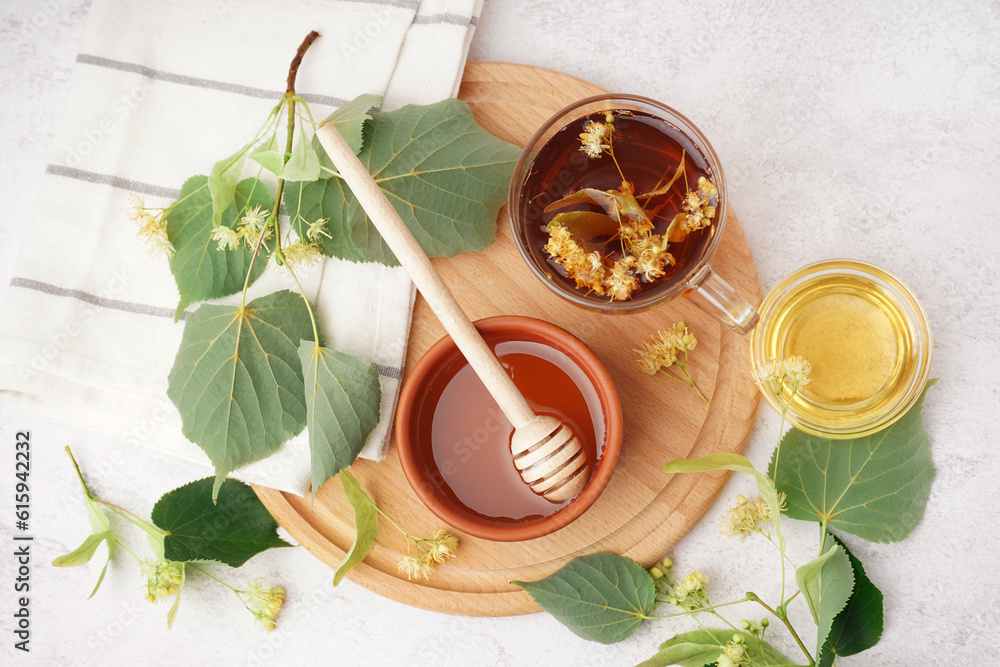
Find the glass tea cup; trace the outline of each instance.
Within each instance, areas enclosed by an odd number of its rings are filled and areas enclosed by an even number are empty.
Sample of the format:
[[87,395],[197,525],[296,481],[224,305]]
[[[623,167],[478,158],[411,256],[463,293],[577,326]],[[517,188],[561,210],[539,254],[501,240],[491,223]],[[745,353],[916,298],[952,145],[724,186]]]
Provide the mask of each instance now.
[[[638,96],[621,94],[603,94],[574,102],[546,121],[525,146],[515,167],[508,198],[508,210],[515,243],[532,272],[556,293],[575,304],[608,313],[633,312],[655,307],[683,294],[739,334],[747,334],[758,321],[757,311],[731,285],[716,274],[709,263],[725,231],[728,205],[727,189],[719,159],[705,136],[680,113],[658,102]],[[666,181],[674,175],[682,155],[689,168],[708,177],[718,190],[715,216],[710,226],[693,233],[681,244],[685,250],[665,276],[642,286],[631,299],[615,300],[578,289],[543,248],[547,240],[546,225],[556,212],[544,210],[549,204],[584,186],[606,191],[618,187],[623,179],[644,178],[649,185]],[[637,142],[632,161],[612,159],[607,153],[594,158],[581,151],[580,136],[593,119],[598,120],[611,109],[619,126],[628,122],[634,131],[615,136],[616,146],[626,146],[632,134],[657,140],[660,147]],[[655,233],[664,234],[666,225],[662,221]],[[673,156],[665,146],[675,148]],[[698,179],[684,174],[690,181]],[[673,208],[680,210],[679,200]]]

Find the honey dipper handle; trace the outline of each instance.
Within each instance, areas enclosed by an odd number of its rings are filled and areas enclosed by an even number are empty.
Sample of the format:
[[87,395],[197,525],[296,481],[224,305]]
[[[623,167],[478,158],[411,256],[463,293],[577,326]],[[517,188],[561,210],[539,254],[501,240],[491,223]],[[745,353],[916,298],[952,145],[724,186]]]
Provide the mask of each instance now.
[[439,276],[425,253],[366,169],[334,126],[325,125],[316,130],[320,142],[339,172],[369,217],[457,346],[515,428],[520,428],[533,419],[536,415]]

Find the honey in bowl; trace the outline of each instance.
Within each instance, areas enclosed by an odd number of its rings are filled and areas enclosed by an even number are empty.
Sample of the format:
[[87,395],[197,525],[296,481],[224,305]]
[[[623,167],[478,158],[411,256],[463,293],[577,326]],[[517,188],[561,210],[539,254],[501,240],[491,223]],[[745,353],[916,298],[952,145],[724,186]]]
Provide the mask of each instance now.
[[[552,515],[571,502],[553,503],[536,494],[523,481],[514,465],[510,450],[512,427],[482,383],[462,357],[437,372],[433,383],[426,387],[425,405],[433,406],[418,422],[416,433],[428,476],[439,492],[467,512],[490,521],[506,523],[536,520]],[[551,415],[568,425],[580,439],[593,470],[602,453],[605,439],[605,425],[600,399],[589,378],[566,353],[539,342],[523,340],[491,341],[487,336],[487,342],[536,413]]]
[[[931,354],[931,335],[924,312],[910,290],[892,275],[870,264],[851,260],[833,260],[804,267],[784,280],[764,299],[759,327],[752,333],[754,363],[800,355],[811,364],[810,382],[801,387],[788,406],[787,416],[800,430],[833,438],[861,437],[891,425],[915,402],[928,377]],[[767,390],[763,396],[781,412],[782,407]]]

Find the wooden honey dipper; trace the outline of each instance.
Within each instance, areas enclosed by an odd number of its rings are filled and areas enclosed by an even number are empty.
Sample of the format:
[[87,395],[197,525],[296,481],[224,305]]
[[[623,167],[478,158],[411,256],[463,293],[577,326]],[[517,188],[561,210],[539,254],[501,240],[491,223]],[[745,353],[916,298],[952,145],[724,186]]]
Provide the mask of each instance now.
[[511,451],[517,471],[534,492],[552,502],[562,502],[575,496],[582,490],[589,478],[590,463],[582,443],[569,427],[556,418],[535,413],[439,276],[425,253],[354,152],[333,126],[323,125],[317,132],[320,142],[369,217],[470,365],[515,429],[511,441]]

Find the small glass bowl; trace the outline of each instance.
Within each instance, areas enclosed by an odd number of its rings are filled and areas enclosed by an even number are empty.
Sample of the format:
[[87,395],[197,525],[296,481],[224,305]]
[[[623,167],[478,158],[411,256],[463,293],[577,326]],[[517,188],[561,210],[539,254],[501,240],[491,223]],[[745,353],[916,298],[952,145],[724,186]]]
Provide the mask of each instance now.
[[[785,417],[799,430],[822,437],[840,439],[865,437],[888,427],[904,415],[919,399],[928,378],[932,356],[932,336],[926,314],[912,291],[896,277],[879,267],[858,260],[834,259],[807,265],[787,276],[767,294],[760,308],[760,322],[751,334],[752,362],[755,368],[771,359],[781,360],[798,353],[812,364],[811,380],[788,405]],[[830,375],[831,360],[839,358],[838,369],[842,374],[853,368],[861,373],[874,367],[857,356],[850,356],[835,346],[827,355],[828,364],[819,364],[802,351],[808,343],[796,344],[799,332],[811,324],[799,318],[820,317],[831,302],[822,299],[846,299],[857,309],[873,314],[876,308],[885,321],[876,316],[870,330],[863,327],[870,322],[854,325],[846,331],[846,336],[871,336],[878,328],[884,336],[890,331],[895,344],[892,360],[879,362],[890,369],[884,377],[874,372],[871,391],[854,396],[831,398],[832,390],[823,397],[824,389],[843,377]],[[780,414],[790,392],[787,388],[777,396],[763,384],[760,391],[767,402]]]

